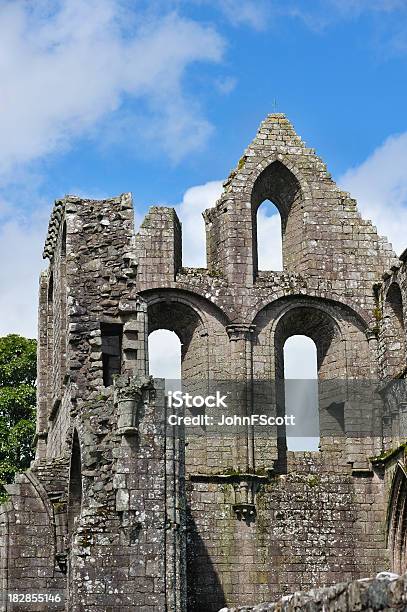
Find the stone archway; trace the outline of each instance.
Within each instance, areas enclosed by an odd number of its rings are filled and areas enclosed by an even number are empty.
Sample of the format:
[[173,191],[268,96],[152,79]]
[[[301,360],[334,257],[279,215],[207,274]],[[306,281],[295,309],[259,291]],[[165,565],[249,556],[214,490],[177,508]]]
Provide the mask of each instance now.
[[394,377],[401,373],[406,366],[406,343],[403,313],[403,301],[401,291],[399,285],[394,281],[388,289],[385,298],[384,303],[382,327],[382,359],[384,375],[388,377]]
[[407,544],[406,540],[407,534],[407,475],[404,466],[399,462],[396,467],[394,474],[388,505],[387,532],[387,542],[393,570],[398,573],[402,573],[406,570],[407,562]]

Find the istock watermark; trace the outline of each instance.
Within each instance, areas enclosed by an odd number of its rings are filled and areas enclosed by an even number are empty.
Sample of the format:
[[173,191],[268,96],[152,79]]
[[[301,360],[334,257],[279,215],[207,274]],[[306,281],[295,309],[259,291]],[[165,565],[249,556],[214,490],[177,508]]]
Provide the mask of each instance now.
[[163,421],[165,434],[172,436],[204,436],[225,435],[259,438],[309,438],[316,439],[347,438],[406,437],[407,427],[407,383],[404,379],[385,383],[375,380],[259,379],[241,380],[199,379],[193,371],[190,380],[165,380]]
[[247,425],[252,426],[258,425],[263,426],[295,426],[295,415],[271,416],[264,414],[253,414],[249,416],[229,415],[222,414],[217,418],[209,415],[181,416],[174,414],[168,415],[168,424],[172,426],[178,425],[195,426],[208,426],[215,425],[220,427],[239,426]]
[[[264,413],[242,414],[232,413],[229,411],[228,396],[230,397],[232,404],[236,405],[236,395],[230,392],[222,393],[219,389],[208,395],[197,394],[197,395],[179,390],[173,391],[171,390],[167,392],[167,406],[171,411],[174,409],[182,409],[182,411],[171,413],[167,416],[167,421],[170,426],[196,426],[201,427],[216,426],[221,428],[228,427],[253,426],[276,426],[295,427],[295,416],[291,414],[282,416],[278,416]],[[211,409],[209,413],[200,412],[199,414],[191,415],[184,414],[184,408],[191,409]]]
[[226,399],[228,394],[222,394],[218,391],[213,395],[201,396],[203,395],[193,395],[189,393],[184,393],[181,391],[169,391],[167,394],[167,404],[169,408],[180,408],[184,406],[188,408],[200,408],[204,407],[213,408],[227,408]]

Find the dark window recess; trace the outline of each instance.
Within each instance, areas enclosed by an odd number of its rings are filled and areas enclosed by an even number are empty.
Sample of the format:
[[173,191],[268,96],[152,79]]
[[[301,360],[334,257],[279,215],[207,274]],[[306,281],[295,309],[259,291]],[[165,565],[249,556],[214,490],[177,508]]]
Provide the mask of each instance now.
[[119,324],[101,324],[102,353],[103,375],[104,386],[109,386],[113,384],[113,375],[121,373],[121,351],[123,330],[123,326]]
[[71,537],[75,527],[75,523],[81,512],[82,498],[82,483],[81,460],[80,444],[77,432],[75,431],[73,439],[71,460],[70,469],[69,489],[68,506],[68,528],[69,534]]
[[48,302],[51,303],[52,303],[53,299],[53,275],[51,272],[48,283]]
[[333,418],[337,425],[338,429],[338,433],[342,433],[345,432],[344,404],[343,402],[332,402],[326,409],[330,416]]

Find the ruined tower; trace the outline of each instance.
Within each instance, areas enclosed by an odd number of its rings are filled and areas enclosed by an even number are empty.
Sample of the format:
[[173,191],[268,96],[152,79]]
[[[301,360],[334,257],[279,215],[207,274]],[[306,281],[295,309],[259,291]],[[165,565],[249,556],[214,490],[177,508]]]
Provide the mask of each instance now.
[[[362,219],[352,198],[336,186],[320,157],[303,143],[284,114],[269,115],[225,182],[217,205],[204,212],[207,241],[207,269],[183,267],[181,225],[173,208],[153,206],[135,235],[131,195],[98,201],[69,196],[55,202],[44,250],[49,266],[40,279],[36,456],[30,469],[7,488],[11,498],[0,510],[1,579],[4,591],[63,591],[67,610],[115,610],[215,612],[226,605],[240,605],[270,600],[296,590],[371,575],[382,569],[404,570],[406,566],[405,539],[407,479],[404,464],[406,341],[405,332],[407,279],[405,257],[398,258],[370,221]],[[311,337],[317,348],[319,382],[329,384],[320,391],[320,450],[313,452],[287,451],[284,432],[273,427],[266,435],[254,424],[234,434],[173,432],[168,424],[163,381],[149,378],[148,335],[159,328],[176,332],[182,344],[182,380],[189,385],[237,384],[239,409],[246,416],[266,404],[271,414],[284,414],[284,342],[296,333]],[[281,216],[283,271],[259,271],[257,252],[257,209],[267,198],[275,203]]]

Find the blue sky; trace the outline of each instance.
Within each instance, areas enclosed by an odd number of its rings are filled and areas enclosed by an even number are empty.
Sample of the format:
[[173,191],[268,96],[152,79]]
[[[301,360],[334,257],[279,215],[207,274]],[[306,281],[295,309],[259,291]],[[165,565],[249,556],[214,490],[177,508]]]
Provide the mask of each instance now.
[[[315,148],[340,184],[358,198],[362,214],[373,219],[381,233],[389,236],[398,252],[402,251],[407,215],[407,2],[396,0],[253,1],[209,0],[167,1],[69,0],[0,1],[0,126],[2,146],[0,152],[0,245],[2,293],[0,297],[1,333],[15,331],[35,336],[36,291],[42,245],[52,200],[67,193],[101,197],[132,191],[138,220],[152,203],[175,205],[191,238],[185,244],[186,264],[202,264],[202,231],[199,211],[214,204],[222,181],[240,157],[264,116],[275,109],[286,113],[308,145]],[[274,231],[275,220],[267,218],[263,231]]]

